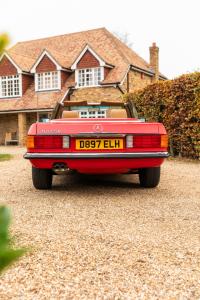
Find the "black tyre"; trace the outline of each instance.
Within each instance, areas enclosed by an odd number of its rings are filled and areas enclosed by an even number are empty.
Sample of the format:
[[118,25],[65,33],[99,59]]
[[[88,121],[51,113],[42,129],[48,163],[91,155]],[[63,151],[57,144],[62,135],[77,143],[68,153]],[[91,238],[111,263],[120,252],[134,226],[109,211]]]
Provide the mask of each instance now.
[[140,169],[139,171],[139,175],[140,185],[143,187],[148,188],[152,188],[156,187],[159,183],[160,179],[160,167],[154,167],[152,168],[148,168]]
[[40,169],[33,167],[32,168],[32,178],[33,184],[36,189],[51,189],[52,185],[52,171],[48,169]]

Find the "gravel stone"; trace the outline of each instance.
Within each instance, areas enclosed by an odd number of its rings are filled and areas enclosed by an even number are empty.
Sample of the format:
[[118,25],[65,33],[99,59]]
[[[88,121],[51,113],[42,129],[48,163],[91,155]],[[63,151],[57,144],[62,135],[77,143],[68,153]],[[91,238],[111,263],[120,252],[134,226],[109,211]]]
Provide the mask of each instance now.
[[53,189],[49,191],[38,191],[33,188],[31,178],[31,164],[22,158],[25,149],[14,146],[0,148],[0,153],[10,153],[14,155],[13,160],[0,162],[0,203],[5,204],[11,208],[13,220],[11,230],[17,245],[28,247],[32,250],[0,276],[0,299],[18,299],[22,300],[61,299],[200,299],[200,164],[195,162],[175,160],[168,160],[163,164],[160,185],[154,189],[144,189],[139,187],[138,175],[102,176],[54,176]]

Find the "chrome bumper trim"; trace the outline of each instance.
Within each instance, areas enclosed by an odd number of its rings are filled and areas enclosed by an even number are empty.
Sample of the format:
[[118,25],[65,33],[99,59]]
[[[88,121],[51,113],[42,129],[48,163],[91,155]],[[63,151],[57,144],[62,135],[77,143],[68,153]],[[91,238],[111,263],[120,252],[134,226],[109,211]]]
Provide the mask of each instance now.
[[98,138],[107,137],[107,138],[109,137],[114,138],[125,137],[127,134],[110,133],[109,132],[107,133],[100,133],[96,132],[98,133],[90,132],[84,132],[86,133],[70,134],[71,137],[80,138],[85,138],[89,137]]
[[25,159],[76,159],[81,159],[108,158],[166,158],[170,155],[169,154],[168,152],[142,152],[128,153],[130,152],[122,153],[84,153],[55,153],[29,153],[27,152],[24,156]]

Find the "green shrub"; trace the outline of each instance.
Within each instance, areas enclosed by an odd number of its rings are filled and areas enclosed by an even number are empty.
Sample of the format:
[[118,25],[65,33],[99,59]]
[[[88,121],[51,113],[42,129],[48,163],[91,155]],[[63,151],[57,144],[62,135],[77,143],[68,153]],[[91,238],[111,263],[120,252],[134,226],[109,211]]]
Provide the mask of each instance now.
[[200,72],[185,75],[173,80],[162,81],[148,86],[142,90],[135,93],[128,94],[124,97],[133,101],[141,117],[145,117],[147,121],[153,121],[162,122],[165,126],[169,135],[171,152],[175,155],[180,155],[184,157],[196,158],[200,158]]
[[[10,215],[8,208],[4,206],[0,206],[0,273],[6,268],[20,258],[26,251],[25,249],[13,249],[11,239],[9,235]],[[7,45],[8,45],[9,39],[7,34],[1,34],[0,37],[0,55],[4,50]],[[4,160],[12,158],[11,157],[11,155],[7,154],[1,154],[0,156],[0,160]]]
[[26,251],[25,249],[13,249],[10,236],[9,235],[10,215],[9,210],[5,206],[1,206],[0,209],[0,273],[7,267],[11,264],[13,263],[21,257]]

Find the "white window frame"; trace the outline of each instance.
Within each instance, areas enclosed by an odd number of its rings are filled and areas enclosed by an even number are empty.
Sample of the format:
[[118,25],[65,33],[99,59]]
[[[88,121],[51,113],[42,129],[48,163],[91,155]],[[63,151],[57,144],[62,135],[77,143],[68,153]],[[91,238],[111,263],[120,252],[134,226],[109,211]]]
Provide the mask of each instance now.
[[[79,118],[106,118],[106,113],[107,109],[103,109],[97,110],[95,108],[93,109],[88,109],[90,110],[86,109],[81,110],[77,111],[79,112]],[[99,113],[100,111],[100,115]]]
[[[20,74],[15,74],[17,75],[12,75],[0,76],[0,98],[17,98],[22,97],[22,75]],[[19,94],[15,95],[13,89],[13,94],[11,95],[4,96],[2,93],[2,83],[5,79],[6,81],[7,87],[8,90],[8,82],[11,81],[14,83],[15,78],[16,80],[15,76],[18,76],[19,88]],[[6,79],[1,78],[3,77],[7,78]],[[12,78],[8,78],[10,77],[12,76]],[[14,86],[13,83],[12,85]]]
[[[35,91],[47,91],[60,90],[61,88],[61,72],[59,71],[51,71],[47,72],[35,73]],[[42,73],[43,79],[44,80],[46,79],[45,74],[51,75],[50,76],[50,88],[39,88],[39,83],[38,85],[39,76],[37,75],[41,75]],[[58,86],[56,87],[52,87],[52,85],[53,73],[57,73],[58,75]]]
[[[94,68],[86,68],[76,69],[75,72],[75,76],[76,88],[86,88],[90,87],[101,86],[100,84],[95,84],[94,79],[94,74],[95,70],[100,69],[100,83],[104,78],[104,68],[102,67],[96,67]],[[80,85],[79,78],[79,74],[82,70],[83,71],[85,72],[85,76],[86,78],[86,73],[87,71],[85,70],[91,70],[92,72],[92,84],[90,85],[86,85],[80,86],[79,83]]]

